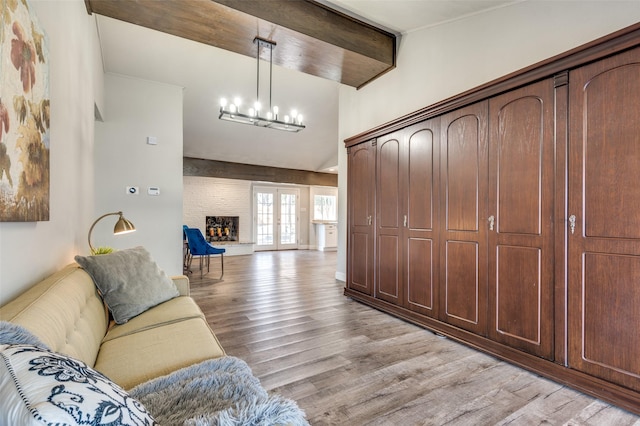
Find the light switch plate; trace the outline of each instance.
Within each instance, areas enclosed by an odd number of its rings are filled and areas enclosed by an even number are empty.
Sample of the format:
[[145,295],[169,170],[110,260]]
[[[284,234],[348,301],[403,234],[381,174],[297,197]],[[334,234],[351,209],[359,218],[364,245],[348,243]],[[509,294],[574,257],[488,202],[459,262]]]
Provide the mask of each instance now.
[[147,194],[151,196],[156,196],[160,195],[160,188],[158,187],[148,187]]

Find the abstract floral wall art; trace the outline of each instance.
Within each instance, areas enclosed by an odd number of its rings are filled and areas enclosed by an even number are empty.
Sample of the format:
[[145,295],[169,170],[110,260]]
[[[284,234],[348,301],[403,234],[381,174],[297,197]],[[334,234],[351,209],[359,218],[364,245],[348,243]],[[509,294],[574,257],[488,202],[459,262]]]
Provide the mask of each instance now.
[[50,118],[48,40],[28,0],[0,0],[2,6],[0,24],[0,221],[22,222],[49,221],[50,165],[50,138],[49,134]]

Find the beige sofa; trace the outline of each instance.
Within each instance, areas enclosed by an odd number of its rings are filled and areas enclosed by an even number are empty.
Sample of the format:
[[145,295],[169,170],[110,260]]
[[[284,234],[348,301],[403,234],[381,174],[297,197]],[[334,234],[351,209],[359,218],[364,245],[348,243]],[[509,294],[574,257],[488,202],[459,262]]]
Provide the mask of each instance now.
[[156,306],[132,318],[126,323],[119,325],[110,320],[107,309],[95,286],[91,276],[76,264],[71,264],[38,283],[10,302],[0,308],[0,320],[15,323],[25,328],[36,336],[52,350],[81,360],[124,388],[129,389],[148,380],[205,360],[224,356],[225,352],[207,323],[202,312],[189,294],[189,282],[186,276],[171,277],[180,295]]

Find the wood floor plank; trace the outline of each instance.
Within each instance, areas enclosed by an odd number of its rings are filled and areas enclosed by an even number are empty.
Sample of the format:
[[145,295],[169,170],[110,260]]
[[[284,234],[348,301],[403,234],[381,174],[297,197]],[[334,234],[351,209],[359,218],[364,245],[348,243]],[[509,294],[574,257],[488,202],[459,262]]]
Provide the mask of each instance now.
[[343,284],[335,280],[336,252],[301,251],[259,252],[252,255],[226,257],[224,280],[218,280],[217,269],[200,279],[198,271],[191,275],[191,294],[204,312],[209,323],[229,355],[244,358],[267,389],[297,401],[312,425],[545,425],[629,425],[640,426],[640,417],[509,364],[349,299],[343,295]]

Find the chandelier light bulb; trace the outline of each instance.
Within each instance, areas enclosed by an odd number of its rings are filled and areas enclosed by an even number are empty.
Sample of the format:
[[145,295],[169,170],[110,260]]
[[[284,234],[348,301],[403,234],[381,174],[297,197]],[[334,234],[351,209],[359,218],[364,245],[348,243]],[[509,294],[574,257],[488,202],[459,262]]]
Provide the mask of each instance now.
[[256,110],[255,112],[254,108],[250,108],[249,111],[249,115],[251,116],[255,116],[256,114]]
[[298,124],[302,124],[303,119],[303,115],[302,114],[298,114],[297,117],[297,122]]
[[285,115],[284,117],[284,121],[285,123],[289,123],[290,119],[289,115]]
[[269,110],[266,114],[266,118],[269,120],[272,120],[273,118],[273,113],[270,111]]
[[291,112],[291,116],[294,121],[298,113],[297,112],[294,108]]
[[225,98],[221,98],[220,101],[220,106],[224,109],[227,105],[227,99]]
[[257,101],[254,103],[254,107],[257,114],[261,109],[261,105],[259,101]]
[[275,117],[276,115],[276,119],[279,111],[279,110],[278,106],[273,106],[273,113]]
[[239,110],[239,109],[241,105],[242,101],[240,97],[235,97],[234,99],[234,103],[236,106],[238,110]]
[[232,103],[232,104],[229,105],[229,110],[231,113],[235,113],[237,110],[237,109],[236,105]]

